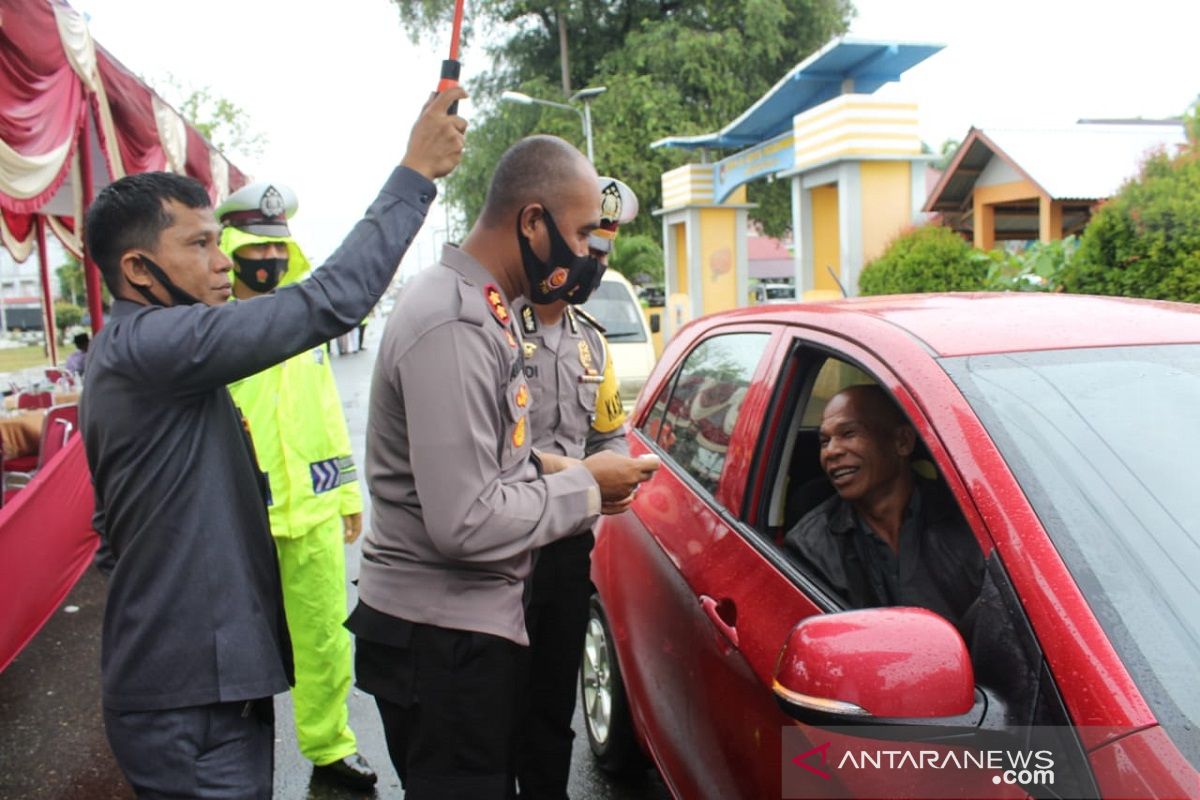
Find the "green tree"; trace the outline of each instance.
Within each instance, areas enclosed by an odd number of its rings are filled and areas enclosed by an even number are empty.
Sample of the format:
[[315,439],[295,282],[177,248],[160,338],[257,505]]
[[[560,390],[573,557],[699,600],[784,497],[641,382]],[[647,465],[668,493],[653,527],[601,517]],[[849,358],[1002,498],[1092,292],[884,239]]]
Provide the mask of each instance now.
[[66,253],[67,261],[58,267],[56,271],[59,282],[61,296],[65,299],[69,299],[72,304],[78,304],[80,300],[86,297],[86,286],[82,264],[73,254]]
[[[560,45],[560,19],[569,34],[569,85],[576,87],[605,85],[609,90],[592,103],[597,170],[625,180],[637,193],[645,210],[661,206],[660,174],[695,157],[680,151],[650,150],[650,143],[665,136],[695,134],[715,130],[734,119],[771,87],[786,70],[846,28],[853,12],[849,0],[620,0],[609,2],[594,0],[478,0],[464,24],[465,38],[477,31],[510,31],[487,47],[488,70],[463,64],[478,113],[468,134],[468,151],[461,166],[448,178],[447,197],[467,225],[477,217],[496,157],[519,137],[537,132],[557,134],[582,147],[584,138],[578,118],[561,110],[506,105],[497,100],[502,89],[517,89],[537,98],[561,99],[560,69],[564,52]],[[414,41],[449,29],[452,0],[392,0]],[[763,204],[752,215],[770,233],[779,234],[791,227],[785,184],[751,187],[751,200]],[[630,234],[658,234],[658,222],[645,212],[631,226]]]
[[1062,275],[1061,282],[1066,291],[1194,302],[1200,302],[1200,150],[1194,145],[1177,155],[1157,154],[1147,160],[1137,178],[1130,181],[1096,213],[1083,233],[1075,258]]
[[[60,286],[60,296],[65,300],[69,300],[72,304],[85,305],[87,294],[85,277],[82,262],[68,251],[66,255],[67,261],[61,265],[56,270]],[[101,305],[106,308],[110,306],[112,301],[106,284],[101,278]]]
[[69,328],[80,324],[84,312],[82,308],[72,303],[60,301],[54,304],[55,318],[56,327],[58,328],[59,338],[59,342],[65,342],[66,330]]
[[623,233],[616,239],[613,253],[609,261],[609,266],[619,272],[633,283],[650,285],[663,283],[663,252],[656,239],[646,235],[627,235]]
[[228,156],[255,160],[262,156],[268,143],[267,137],[254,129],[249,112],[226,98],[215,95],[210,87],[204,86],[197,88],[186,86],[173,75],[169,74],[159,84],[160,93],[177,108],[182,117],[186,120],[211,143]]

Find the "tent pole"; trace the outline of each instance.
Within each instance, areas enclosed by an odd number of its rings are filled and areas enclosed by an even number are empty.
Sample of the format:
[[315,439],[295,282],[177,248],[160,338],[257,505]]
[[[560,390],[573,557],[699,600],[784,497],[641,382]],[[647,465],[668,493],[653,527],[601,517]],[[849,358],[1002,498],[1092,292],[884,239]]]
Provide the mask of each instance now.
[[43,323],[47,352],[54,367],[58,367],[56,319],[49,272],[48,257],[46,249],[45,220],[43,215],[37,214],[35,218],[39,267],[41,281],[43,312]]
[[[91,319],[91,326],[93,334],[97,333],[103,325],[101,285],[98,268],[85,247],[83,265],[89,314]],[[94,197],[94,189],[89,135],[91,115],[90,108],[85,113],[78,148],[81,172],[82,198],[84,212],[89,207]],[[84,220],[79,218],[74,224],[82,242],[85,237]]]

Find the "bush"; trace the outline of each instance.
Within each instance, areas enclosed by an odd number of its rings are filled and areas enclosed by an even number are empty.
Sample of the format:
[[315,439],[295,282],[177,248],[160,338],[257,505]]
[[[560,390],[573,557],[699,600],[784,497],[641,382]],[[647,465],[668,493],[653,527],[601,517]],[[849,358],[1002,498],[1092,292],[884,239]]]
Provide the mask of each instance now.
[[1062,275],[1063,288],[1072,292],[1200,302],[1200,153],[1193,147],[1174,158],[1160,153],[1148,159],[1137,178],[1129,182],[1096,213],[1082,236],[1077,256]]
[[1061,240],[1046,242],[1035,242],[1016,254],[993,250],[989,255],[991,261],[984,288],[990,291],[1040,291],[1045,292],[1060,291],[1062,276],[1065,270],[1069,268],[1078,249],[1079,239],[1073,235]]
[[68,328],[80,324],[84,312],[82,308],[69,302],[59,301],[54,304],[55,316],[55,322],[59,332],[60,341],[65,340],[65,335]]
[[866,266],[859,279],[860,293],[870,295],[957,291],[978,291],[983,289],[993,260],[989,255],[975,250],[955,232],[939,225],[928,225],[902,234],[893,241],[883,255]]

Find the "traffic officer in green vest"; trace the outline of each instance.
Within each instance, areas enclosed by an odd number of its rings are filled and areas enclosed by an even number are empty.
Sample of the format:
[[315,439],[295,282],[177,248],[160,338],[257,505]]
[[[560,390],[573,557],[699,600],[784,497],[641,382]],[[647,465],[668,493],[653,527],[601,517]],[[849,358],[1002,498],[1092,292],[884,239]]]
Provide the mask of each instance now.
[[[294,652],[296,680],[292,695],[298,745],[303,755],[314,763],[314,776],[364,791],[373,788],[377,776],[357,750],[356,738],[348,723],[347,697],[352,681],[350,638],[342,624],[347,615],[344,545],[355,541],[361,533],[363,505],[343,411],[331,367],[328,346],[323,344],[228,387],[248,426],[267,488],[269,518],[279,560],[286,614]],[[297,196],[288,186],[260,181],[239,189],[215,210],[222,227],[220,247],[234,261],[233,302],[252,302],[254,298],[300,280],[310,273],[310,263],[291,235],[287,220],[297,211]]]
[[[572,719],[591,592],[589,559],[595,536],[589,532],[553,542],[537,551],[535,566],[527,588],[526,626],[530,641],[521,696],[521,720],[517,727],[516,779],[521,800],[566,800],[573,738]],[[581,285],[566,299],[539,305],[523,298],[514,304],[523,333],[524,369],[532,396],[530,418],[533,446],[544,463],[551,466],[557,458],[580,459],[606,449],[628,457],[624,412],[603,326],[579,307],[599,285],[603,268],[588,285]],[[619,225],[633,219],[639,210],[636,196],[624,182],[601,176],[601,225],[589,237],[590,252],[605,266]],[[620,513],[632,501],[628,500],[602,507],[603,513]]]

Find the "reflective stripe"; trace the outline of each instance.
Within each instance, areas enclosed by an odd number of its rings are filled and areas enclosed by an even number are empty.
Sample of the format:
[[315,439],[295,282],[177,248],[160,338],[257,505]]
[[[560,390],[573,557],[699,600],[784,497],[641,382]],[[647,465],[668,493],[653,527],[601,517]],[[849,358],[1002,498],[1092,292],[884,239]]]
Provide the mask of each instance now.
[[339,459],[334,458],[310,464],[310,472],[312,479],[314,494],[321,494],[332,490],[340,484],[341,472],[339,466]]

